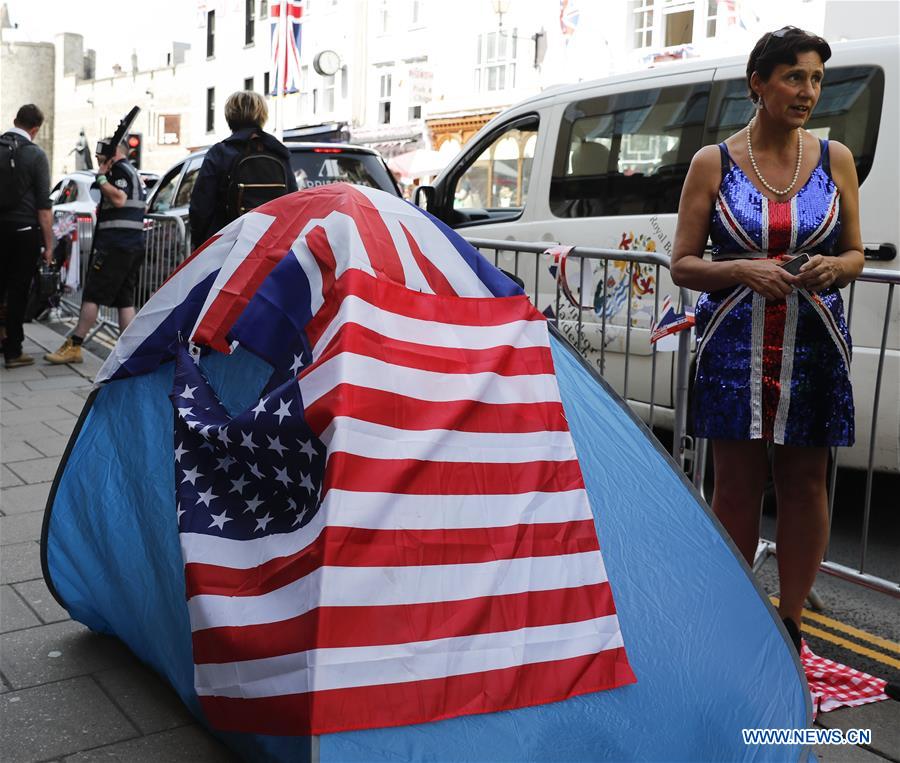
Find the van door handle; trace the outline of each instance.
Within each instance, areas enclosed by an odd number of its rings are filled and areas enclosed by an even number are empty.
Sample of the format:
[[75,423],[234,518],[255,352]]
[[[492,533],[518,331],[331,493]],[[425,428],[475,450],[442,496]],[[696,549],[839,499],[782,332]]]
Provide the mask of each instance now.
[[896,258],[897,252],[896,245],[888,243],[883,243],[877,247],[864,247],[864,255],[866,260],[885,261],[890,261]]

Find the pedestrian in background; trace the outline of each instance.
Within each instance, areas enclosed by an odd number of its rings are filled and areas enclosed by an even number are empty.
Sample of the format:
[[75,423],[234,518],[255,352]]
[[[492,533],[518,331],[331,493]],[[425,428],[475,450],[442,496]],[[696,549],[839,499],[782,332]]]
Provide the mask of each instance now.
[[224,109],[226,121],[233,134],[211,147],[204,158],[191,194],[189,213],[192,246],[196,248],[227,224],[248,210],[264,202],[299,189],[290,164],[290,152],[278,139],[262,130],[268,118],[267,106],[263,97],[252,91],[237,91],[227,98]]
[[32,364],[34,359],[22,353],[24,338],[23,324],[31,282],[42,251],[46,263],[52,263],[55,241],[53,236],[48,157],[34,141],[44,121],[44,115],[35,104],[26,104],[19,109],[14,120],[14,127],[0,137],[0,228],[0,298],[6,300],[5,335],[2,345],[5,367],[10,368]]
[[135,291],[139,270],[145,254],[144,230],[144,216],[146,208],[146,191],[137,171],[127,159],[128,146],[123,142],[117,146],[113,157],[97,156],[99,174],[94,185],[99,188],[101,198],[78,322],[74,331],[56,352],[46,354],[44,359],[53,364],[78,363],[82,361],[81,347],[84,339],[96,322],[100,304],[118,308],[118,327],[123,332],[135,315]]
[[[763,35],[751,52],[746,71],[750,97],[758,110],[748,126],[716,146],[706,146],[694,156],[682,192],[672,259],[672,277],[676,284],[704,292],[696,303],[697,363],[693,402],[695,436],[712,439],[715,474],[713,508],[748,563],[752,564],[758,544],[761,503],[768,473],[768,444],[773,444],[773,472],[777,502],[776,544],[780,583],[779,612],[799,652],[801,612],[827,547],[828,526],[826,477],[829,447],[854,444],[854,412],[849,370],[851,346],[839,289],[857,278],[864,264],[859,221],[857,173],[851,152],[842,144],[818,138],[803,129],[819,99],[830,48],[826,40],[792,26]],[[712,241],[712,262],[702,259],[708,236]]]

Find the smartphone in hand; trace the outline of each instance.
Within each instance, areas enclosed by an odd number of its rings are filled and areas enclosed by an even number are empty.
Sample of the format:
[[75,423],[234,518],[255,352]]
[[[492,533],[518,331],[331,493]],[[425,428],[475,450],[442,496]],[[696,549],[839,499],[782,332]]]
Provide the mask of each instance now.
[[787,272],[798,277],[801,267],[811,259],[807,253],[803,253],[783,263],[781,266]]

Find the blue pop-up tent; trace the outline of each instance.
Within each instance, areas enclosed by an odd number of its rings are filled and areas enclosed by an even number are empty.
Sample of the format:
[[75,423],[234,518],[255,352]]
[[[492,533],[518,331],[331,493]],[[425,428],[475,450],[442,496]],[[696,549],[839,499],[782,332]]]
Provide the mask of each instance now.
[[[373,761],[378,760],[607,760],[803,760],[807,752],[796,746],[745,745],[741,730],[759,728],[805,728],[810,722],[809,698],[800,664],[774,610],[706,505],[645,428],[560,337],[553,334],[550,343],[558,387],[591,506],[629,662],[637,682],[554,702],[414,724],[321,734],[313,736],[210,730],[249,760]],[[42,541],[45,577],[55,596],[73,617],[97,632],[115,634],[141,659],[166,678],[197,717],[206,722],[196,688],[183,560],[175,511],[171,393],[177,364],[170,353],[140,354],[164,333],[172,346],[193,328],[217,276],[200,274],[164,312],[156,302],[144,310],[157,316],[154,333],[146,331],[111,358],[101,375],[106,376],[90,397],[62,462],[48,504]],[[239,345],[205,353],[199,362],[223,406],[230,411],[249,411],[277,373],[280,359],[266,350],[254,353],[246,331]],[[439,229],[482,282],[515,290],[472,249],[411,206],[399,213]],[[246,288],[268,297],[292,277],[276,267]],[[304,340],[281,333],[279,345],[303,348]],[[315,204],[340,204],[340,198],[326,196]],[[201,250],[191,262],[198,268],[205,255]],[[232,342],[240,327],[226,334]]]

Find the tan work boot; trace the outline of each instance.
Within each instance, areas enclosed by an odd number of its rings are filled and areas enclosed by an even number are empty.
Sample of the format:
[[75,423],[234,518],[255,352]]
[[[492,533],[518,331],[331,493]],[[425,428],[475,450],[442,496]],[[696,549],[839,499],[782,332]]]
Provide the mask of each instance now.
[[76,346],[73,342],[71,338],[67,338],[58,350],[53,353],[48,353],[44,355],[44,359],[52,364],[73,364],[82,362],[81,345]]

